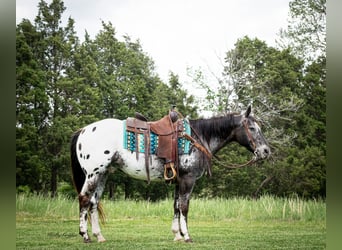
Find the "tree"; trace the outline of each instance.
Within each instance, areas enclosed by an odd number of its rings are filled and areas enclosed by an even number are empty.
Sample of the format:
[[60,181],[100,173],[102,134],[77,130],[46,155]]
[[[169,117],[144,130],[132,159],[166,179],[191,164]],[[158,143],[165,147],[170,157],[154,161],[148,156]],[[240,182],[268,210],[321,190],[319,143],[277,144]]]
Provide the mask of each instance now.
[[79,45],[78,39],[74,30],[74,20],[69,17],[66,27],[62,27],[62,15],[66,8],[61,0],[54,0],[48,5],[45,1],[41,0],[38,6],[38,14],[35,20],[36,28],[40,35],[40,40],[38,51],[38,59],[40,64],[46,75],[46,92],[49,98],[49,104],[50,106],[48,120],[49,127],[44,132],[43,138],[45,146],[45,161],[50,169],[50,190],[52,196],[56,195],[58,179],[58,171],[66,167],[65,157],[63,152],[66,151],[65,142],[69,140],[64,127],[70,127],[65,123],[71,121],[68,116],[70,112],[73,108],[70,104],[71,96],[74,92],[74,84],[73,79],[68,78],[67,74],[69,69],[74,65],[74,55]]
[[297,176],[294,182],[287,184],[292,187],[296,187],[296,192],[301,194],[319,196],[325,197],[326,187],[325,188],[326,176],[326,143],[325,122],[326,72],[326,0],[307,0],[301,1],[295,0],[290,3],[290,17],[289,24],[286,30],[280,30],[280,41],[277,43],[283,48],[290,48],[296,56],[304,59],[306,63],[305,67],[300,95],[305,104],[301,110],[296,115],[296,126],[300,131],[295,140],[298,150],[291,152],[297,160],[295,161],[293,157],[288,157],[288,161],[292,163],[296,166],[302,166],[294,171],[292,176]]
[[303,62],[292,55],[289,50],[278,50],[272,47],[268,47],[266,43],[257,39],[250,39],[248,36],[238,40],[234,48],[226,53],[224,72],[217,82],[217,90],[213,89],[210,85],[202,82],[201,86],[205,88],[209,94],[208,100],[211,107],[215,107],[214,111],[219,114],[241,110],[244,110],[249,104],[253,105],[255,114],[268,132],[267,136],[273,146],[291,142],[291,137],[287,137],[282,129],[294,122],[293,116],[303,104],[303,100],[299,97],[303,66]]
[[22,185],[28,185],[34,191],[40,191],[44,186],[44,180],[46,176],[44,171],[45,167],[44,161],[41,156],[43,155],[42,147],[43,143],[42,133],[48,125],[46,121],[47,120],[49,108],[48,97],[46,93],[45,77],[45,73],[41,68],[39,63],[36,59],[39,40],[39,34],[29,20],[24,19],[17,27],[16,32],[16,124],[16,178],[17,186]]
[[[75,125],[75,120],[70,119],[69,114],[74,108],[71,102],[74,87],[73,82],[67,75],[68,71],[73,65],[73,56],[79,44],[73,27],[74,22],[70,17],[66,27],[61,27],[61,16],[65,9],[63,1],[53,0],[50,5],[40,0],[38,13],[33,26],[29,21],[24,19],[17,27],[17,171],[17,185],[28,184],[36,191],[47,191],[49,187],[52,195],[56,194],[58,178],[58,171],[66,168],[67,164],[65,152],[67,148],[65,141],[69,141],[68,129]],[[26,175],[21,173],[31,173],[30,178],[35,181],[29,181]]]
[[182,89],[182,85],[179,81],[179,76],[175,74],[172,72],[170,72],[169,77],[169,81],[170,89],[169,98],[168,102],[171,104],[175,104],[177,108],[182,114],[187,115],[194,118],[197,117],[197,108],[194,104],[194,97],[193,95],[189,95],[186,91]]
[[290,17],[287,29],[280,29],[280,39],[278,43],[282,48],[286,48],[290,47],[296,55],[310,62],[314,61],[319,57],[326,54],[326,0],[294,0],[290,2],[290,11],[289,15]]

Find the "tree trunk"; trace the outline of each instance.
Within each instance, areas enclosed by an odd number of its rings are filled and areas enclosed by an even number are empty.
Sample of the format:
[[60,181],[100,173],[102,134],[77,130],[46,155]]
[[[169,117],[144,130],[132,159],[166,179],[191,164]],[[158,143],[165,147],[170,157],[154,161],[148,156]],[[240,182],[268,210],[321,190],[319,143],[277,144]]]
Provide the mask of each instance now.
[[52,166],[51,169],[51,197],[54,198],[56,196],[57,192],[57,172],[58,174],[57,168],[56,166]]
[[273,176],[268,176],[267,178],[266,176],[266,180],[265,178],[257,189],[252,195],[252,196],[255,200],[258,196],[258,194],[263,187],[275,177]]
[[108,182],[109,192],[109,200],[114,200],[115,186],[114,182],[110,181],[112,182]]

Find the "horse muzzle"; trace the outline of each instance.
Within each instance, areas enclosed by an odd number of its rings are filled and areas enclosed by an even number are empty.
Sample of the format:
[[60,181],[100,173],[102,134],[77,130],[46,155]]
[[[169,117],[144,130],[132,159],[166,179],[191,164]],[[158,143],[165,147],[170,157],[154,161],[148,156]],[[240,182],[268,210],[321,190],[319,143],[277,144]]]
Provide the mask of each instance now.
[[264,145],[257,147],[255,151],[254,150],[255,157],[256,155],[256,160],[265,159],[269,157],[271,153],[270,149],[267,145]]

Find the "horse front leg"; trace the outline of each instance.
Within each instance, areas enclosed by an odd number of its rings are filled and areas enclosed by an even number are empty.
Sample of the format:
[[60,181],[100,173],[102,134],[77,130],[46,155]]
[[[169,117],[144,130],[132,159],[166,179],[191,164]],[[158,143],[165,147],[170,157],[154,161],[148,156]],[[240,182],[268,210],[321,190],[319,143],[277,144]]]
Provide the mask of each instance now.
[[184,237],[185,242],[192,242],[192,238],[191,240],[188,230],[187,219],[188,214],[190,197],[190,193],[185,193],[187,194],[180,195],[179,202],[180,200],[180,217],[179,219],[180,229]]
[[180,223],[179,218],[180,220],[179,200],[179,187],[178,182],[175,186],[174,199],[174,215],[172,223],[171,229],[175,237],[174,236],[174,241],[179,241],[183,239],[180,228]]
[[192,242],[188,229],[187,221],[188,215],[190,198],[195,182],[195,178],[194,178],[190,175],[187,175],[180,177],[178,181],[179,186],[178,191],[178,197],[177,201],[178,201],[177,207],[179,212],[176,214],[175,212],[175,217],[173,222],[173,226],[174,224],[176,230],[176,218],[178,222],[178,226],[179,230],[175,232],[175,240],[179,235],[179,233],[184,236],[185,243],[186,242]]

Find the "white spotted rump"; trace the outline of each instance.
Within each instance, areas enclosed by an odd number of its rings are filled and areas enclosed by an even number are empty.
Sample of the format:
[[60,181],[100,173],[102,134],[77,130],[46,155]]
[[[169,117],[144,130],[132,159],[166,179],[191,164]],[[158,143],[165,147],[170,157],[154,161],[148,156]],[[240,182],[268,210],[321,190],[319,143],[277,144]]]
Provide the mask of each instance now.
[[[90,124],[83,128],[81,132],[77,141],[76,150],[78,159],[86,176],[87,180],[91,178],[97,174],[106,171],[106,168],[111,162],[116,149],[119,148],[119,144],[123,145],[122,144],[122,140],[116,131],[122,130],[122,126],[123,122],[119,120],[115,119],[107,119]],[[108,133],[108,131],[113,131],[112,133]]]

